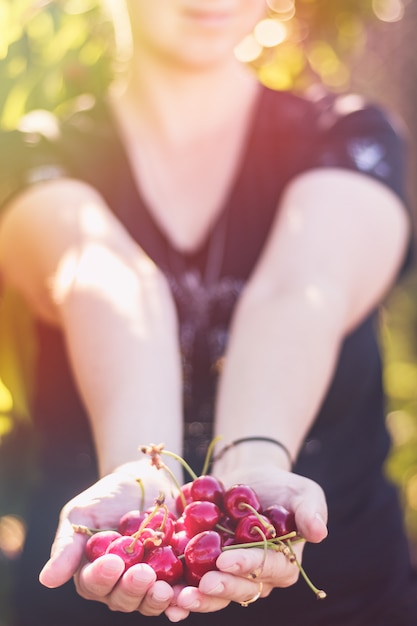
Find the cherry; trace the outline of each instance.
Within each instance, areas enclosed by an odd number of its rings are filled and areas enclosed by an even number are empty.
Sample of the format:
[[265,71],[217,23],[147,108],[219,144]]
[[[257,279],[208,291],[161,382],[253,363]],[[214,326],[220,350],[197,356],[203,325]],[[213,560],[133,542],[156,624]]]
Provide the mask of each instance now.
[[185,529],[191,536],[203,531],[213,529],[222,517],[222,513],[219,507],[212,502],[206,501],[193,501],[186,506],[183,513],[183,521]]
[[145,528],[136,535],[140,540],[143,544],[145,551],[149,551],[164,544],[164,533],[163,533],[152,528]]
[[177,555],[183,555],[186,546],[191,538],[191,537],[185,529],[174,532],[171,539],[171,546],[173,547],[174,551]]
[[249,511],[248,505],[258,512],[261,510],[261,505],[256,493],[249,485],[243,484],[236,484],[226,491],[223,498],[224,505],[224,509],[227,515],[236,520],[246,516]]
[[297,532],[297,530],[294,513],[289,511],[286,507],[278,504],[273,504],[266,508],[263,513],[271,522],[275,529],[277,538],[292,532]]
[[150,551],[144,559],[144,562],[150,565],[155,572],[158,580],[163,580],[172,585],[180,582],[183,574],[183,564],[176,554],[174,550],[171,546],[161,546]]
[[221,552],[222,544],[220,535],[215,530],[207,530],[197,534],[191,538],[186,547],[184,553],[184,557],[186,568],[186,578],[187,582],[191,580],[197,581],[202,577],[204,573],[217,569],[216,561]]
[[225,490],[223,483],[218,479],[211,475],[201,475],[191,483],[190,492],[192,500],[209,501],[214,503],[221,508],[223,504],[223,497]]
[[248,543],[256,541],[262,541],[265,536],[268,539],[272,539],[277,535],[274,527],[267,517],[262,515],[249,514],[239,520],[235,532],[235,543]]
[[125,564],[125,570],[126,570],[133,565],[142,561],[144,553],[144,547],[142,542],[140,539],[129,536],[121,536],[110,543],[106,551],[106,554],[116,554],[122,558]]
[[122,535],[132,535],[137,532],[146,515],[145,511],[141,513],[137,508],[136,510],[132,510],[126,513],[120,518],[117,531]]
[[[191,496],[191,487],[194,482],[191,481],[181,486],[181,493],[184,499],[186,504],[190,503],[193,499]],[[184,509],[184,504],[181,495],[178,495],[175,500],[175,504],[178,515],[181,515]]]
[[112,530],[103,530],[96,533],[90,537],[87,541],[85,548],[85,553],[88,560],[92,562],[99,557],[106,553],[106,551],[111,542],[122,536],[119,532]]
[[159,507],[155,512],[154,508],[147,511],[148,515],[144,518],[142,529],[146,528],[150,528],[161,533],[162,543],[165,545],[169,544],[175,528],[176,519],[174,515],[168,511],[165,507]]

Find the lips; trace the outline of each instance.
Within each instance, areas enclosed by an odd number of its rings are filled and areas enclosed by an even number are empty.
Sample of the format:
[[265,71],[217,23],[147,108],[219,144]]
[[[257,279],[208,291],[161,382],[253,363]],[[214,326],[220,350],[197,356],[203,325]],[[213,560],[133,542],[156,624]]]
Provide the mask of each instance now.
[[199,6],[189,6],[184,9],[184,15],[189,18],[198,21],[215,24],[219,24],[231,19],[235,13],[231,9],[224,6],[224,5],[217,7],[206,7],[201,5]]

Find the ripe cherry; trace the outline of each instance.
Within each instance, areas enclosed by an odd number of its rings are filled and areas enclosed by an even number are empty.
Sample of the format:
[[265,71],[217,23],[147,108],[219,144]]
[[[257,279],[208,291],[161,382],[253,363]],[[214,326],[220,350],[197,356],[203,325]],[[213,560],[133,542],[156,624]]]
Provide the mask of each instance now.
[[272,523],[275,529],[277,538],[292,532],[297,532],[297,530],[294,513],[289,511],[286,507],[278,504],[274,504],[266,508],[263,513]]
[[246,543],[262,541],[265,536],[268,539],[273,539],[276,535],[275,528],[266,516],[260,515],[250,514],[245,517],[241,518],[235,530],[235,543]]
[[188,572],[186,580],[189,581],[192,579],[198,581],[206,572],[216,570],[216,561],[221,552],[222,544],[220,536],[215,530],[207,530],[197,534],[191,538],[186,547],[184,553],[184,557],[186,568]]
[[218,479],[211,475],[201,475],[191,483],[190,493],[193,500],[209,501],[214,503],[221,508],[223,504],[223,497],[225,490],[223,483]]
[[119,532],[112,530],[102,530],[89,537],[85,547],[85,553],[88,560],[92,562],[105,553],[110,543],[121,536]]
[[184,527],[190,536],[192,536],[203,531],[213,529],[222,517],[222,513],[219,507],[212,502],[204,501],[193,501],[186,506],[183,513],[183,519]]
[[224,509],[227,515],[236,520],[246,516],[250,511],[248,505],[258,512],[261,510],[261,505],[256,493],[249,485],[243,484],[236,484],[226,491],[223,498],[224,505]]
[[155,572],[158,580],[163,580],[172,585],[180,582],[183,572],[183,564],[176,554],[171,546],[161,546],[150,551],[148,555],[145,557],[144,562],[148,563]]
[[160,507],[155,512],[155,509],[148,509],[148,514],[143,523],[143,528],[150,528],[159,532],[162,534],[162,542],[165,546],[169,544],[175,528],[175,516],[164,507]]
[[131,536],[121,536],[110,543],[106,551],[107,554],[115,554],[121,557],[125,564],[125,570],[126,570],[133,565],[142,561],[144,553],[144,549],[142,541],[136,538],[132,538]]
[[178,556],[183,554],[186,546],[191,538],[191,537],[186,530],[181,530],[176,532],[172,535],[171,542],[171,546],[173,547],[174,551]]
[[122,535],[133,535],[138,530],[146,515],[146,513],[140,512],[137,508],[136,510],[132,510],[126,513],[120,518],[117,531]]
[[178,515],[181,515],[184,509],[184,505],[183,498],[184,498],[186,504],[190,503],[193,499],[191,496],[191,491],[192,481],[191,481],[181,486],[181,493],[183,497],[180,495],[177,496],[175,500],[175,504]]

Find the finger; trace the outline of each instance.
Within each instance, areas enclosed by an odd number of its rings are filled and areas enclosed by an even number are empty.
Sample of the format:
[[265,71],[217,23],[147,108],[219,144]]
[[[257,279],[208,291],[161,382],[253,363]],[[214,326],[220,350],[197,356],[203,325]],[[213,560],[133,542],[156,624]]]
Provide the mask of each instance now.
[[191,612],[196,612],[205,613],[217,611],[223,609],[230,603],[230,599],[219,597],[214,595],[211,597],[202,593],[199,588],[190,586],[182,589],[178,596],[177,601],[178,606]]
[[307,503],[300,503],[295,510],[295,517],[298,530],[302,537],[308,541],[314,543],[318,543],[324,540],[328,536],[328,531],[325,519],[327,519],[327,515],[325,511],[319,510],[317,506],[312,506]]
[[[223,552],[218,558],[216,562],[218,569],[223,572],[232,574],[237,577],[245,577],[254,580],[261,581],[266,585],[271,585],[275,587],[286,587],[292,585],[297,581],[299,574],[299,570],[295,562],[291,561],[288,557],[281,553],[270,549],[265,552],[262,549],[254,548],[248,549],[236,549]],[[295,544],[293,549],[299,561],[301,558],[303,544]]]
[[189,616],[190,612],[187,610],[177,606],[173,606],[171,605],[166,609],[165,614],[170,621],[173,622],[178,622],[184,620]]
[[127,612],[132,612],[138,609],[146,594],[156,580],[156,575],[153,569],[146,564],[138,564],[129,568],[122,576],[117,584],[108,596],[106,601],[109,607],[114,611]]
[[292,506],[292,510],[294,511],[297,528],[300,534],[309,542],[318,543],[325,539],[328,533],[327,526],[327,507],[325,497],[323,492],[316,484],[311,482],[314,488],[310,489],[306,495],[306,493],[296,498]]
[[86,565],[75,575],[74,580],[75,585],[78,592],[83,598],[94,600],[104,600],[105,597],[112,592],[115,586],[124,572],[125,566],[124,562],[118,555],[108,554],[100,557],[93,562]]
[[51,557],[44,566],[39,575],[39,581],[45,586],[51,588],[59,587],[71,579],[82,561],[84,549],[87,537],[74,532],[71,522],[66,518],[59,524],[54,542],[51,549]]
[[242,603],[263,597],[269,594],[271,590],[271,585],[265,586],[262,581],[247,577],[241,577],[213,572],[208,572],[201,580],[199,586],[201,593],[211,597],[213,596],[227,600]]
[[166,611],[173,599],[174,595],[174,590],[169,584],[161,580],[157,580],[150,588],[141,603],[139,609],[140,613],[146,616],[156,616]]

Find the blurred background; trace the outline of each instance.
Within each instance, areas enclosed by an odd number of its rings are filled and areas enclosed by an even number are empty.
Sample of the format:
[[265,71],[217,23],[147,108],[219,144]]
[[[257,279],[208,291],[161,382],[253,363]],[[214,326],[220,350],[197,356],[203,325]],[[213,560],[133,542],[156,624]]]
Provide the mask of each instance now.
[[[334,92],[354,91],[387,107],[402,119],[409,143],[409,163],[408,182],[411,207],[417,206],[417,0],[267,0],[268,15],[236,49],[237,57],[252,66],[264,83],[273,88],[304,90],[320,83]],[[42,108],[62,116],[77,101],[82,104],[100,96],[106,90],[115,70],[113,61],[115,48],[112,25],[97,0],[0,0],[0,128],[13,129],[25,113]],[[0,297],[0,626],[10,626],[11,612],[8,600],[13,583],[13,571],[25,539],[25,500],[29,489],[36,481],[36,433],[32,432],[26,396],[30,386],[28,371],[35,348],[31,340],[30,322],[8,298]],[[386,471],[400,488],[409,536],[417,563],[417,274],[413,269],[386,301],[381,322],[381,336],[386,357],[387,420],[394,443]]]

